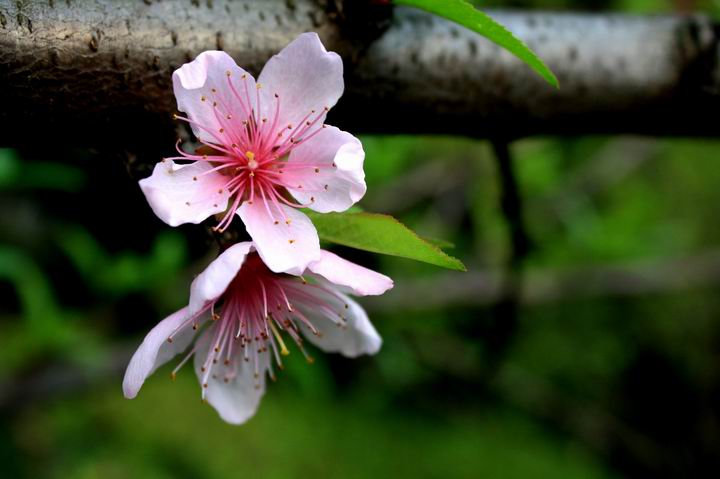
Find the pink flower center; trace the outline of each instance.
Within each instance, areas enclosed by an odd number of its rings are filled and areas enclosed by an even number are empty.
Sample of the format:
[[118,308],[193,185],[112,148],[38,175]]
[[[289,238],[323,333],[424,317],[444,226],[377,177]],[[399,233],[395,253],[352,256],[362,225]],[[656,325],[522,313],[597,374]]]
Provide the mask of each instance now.
[[[168,158],[174,160],[208,161],[214,167],[202,174],[221,172],[227,179],[222,189],[229,193],[230,204],[215,229],[222,232],[228,227],[242,202],[261,201],[277,225],[281,220],[290,223],[280,206],[307,207],[315,201],[313,196],[308,204],[297,204],[287,192],[288,189],[323,192],[328,190],[329,186],[325,184],[322,189],[309,189],[297,181],[298,173],[313,175],[329,175],[337,165],[298,163],[288,164],[289,153],[296,147],[308,141],[325,128],[323,121],[328,107],[309,111],[298,124],[280,124],[281,98],[276,92],[272,98],[273,106],[264,110],[261,106],[261,84],[256,84],[255,93],[248,86],[247,75],[242,75],[240,88],[236,87],[232,73],[227,71],[227,85],[216,85],[212,87],[210,97],[201,94],[200,99],[212,112],[217,124],[207,125],[190,118],[175,115],[176,119],[185,121],[208,134],[213,140],[198,140],[210,150],[207,154],[190,154],[179,149],[179,140],[176,149],[181,156]],[[218,89],[231,92],[229,104],[218,93]],[[269,118],[261,115],[261,111],[271,112]],[[255,98],[255,107],[250,99],[253,93]],[[287,172],[291,173],[293,180],[288,178]]]
[[[212,334],[212,341],[201,369],[202,374],[203,398],[210,378],[222,380],[227,383],[238,375],[239,357],[253,366],[257,386],[260,375],[264,374],[261,364],[267,364],[270,377],[275,380],[271,359],[264,363],[260,361],[263,354],[272,354],[278,367],[283,368],[281,357],[290,354],[282,336],[288,336],[297,346],[309,363],[314,359],[306,352],[301,334],[301,325],[314,336],[322,337],[321,333],[303,311],[312,311],[315,316],[327,319],[339,327],[346,328],[345,312],[350,307],[337,292],[320,284],[309,282],[302,278],[270,272],[257,254],[251,254],[247,258],[241,270],[221,297],[205,306],[200,312],[189,318],[167,338],[171,343],[173,336],[190,324],[196,331],[199,326],[197,320],[207,311],[211,311],[211,319],[204,334]],[[172,377],[198,349],[195,345],[172,373]]]

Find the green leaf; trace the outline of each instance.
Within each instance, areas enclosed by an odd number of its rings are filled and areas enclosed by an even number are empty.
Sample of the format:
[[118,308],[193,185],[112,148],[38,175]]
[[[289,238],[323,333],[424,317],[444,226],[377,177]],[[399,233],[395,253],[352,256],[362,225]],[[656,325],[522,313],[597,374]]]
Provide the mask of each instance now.
[[391,216],[359,212],[332,213],[322,214],[307,212],[318,231],[319,236],[322,240],[366,251],[411,259],[458,271],[466,271],[465,267],[461,261],[446,254],[436,246],[425,240]]
[[442,239],[431,237],[425,236],[420,237],[426,242],[442,250],[451,249],[455,249],[455,244],[449,241]]
[[507,50],[528,65],[554,87],[559,89],[559,83],[555,75],[533,51],[503,26],[486,14],[474,8],[471,4],[464,0],[395,0],[395,3],[414,7],[445,18],[478,33]]

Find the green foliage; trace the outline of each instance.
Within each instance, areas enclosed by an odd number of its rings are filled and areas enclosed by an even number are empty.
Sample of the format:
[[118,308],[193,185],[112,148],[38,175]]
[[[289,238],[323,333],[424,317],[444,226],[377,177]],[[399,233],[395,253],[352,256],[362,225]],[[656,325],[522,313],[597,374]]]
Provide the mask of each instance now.
[[439,247],[420,237],[401,223],[392,217],[387,215],[359,212],[319,214],[308,212],[322,240],[366,251],[411,259],[458,271],[467,271],[461,261],[446,254]]
[[[542,428],[500,409],[483,414],[469,410],[442,411],[442,421],[430,414],[392,411],[391,405],[376,401],[380,391],[360,390],[338,396],[332,392],[332,381],[314,385],[315,396],[309,399],[293,373],[283,372],[264,397],[259,415],[239,428],[222,423],[213,409],[197,400],[199,393],[196,379],[190,371],[182,371],[175,383],[167,379],[166,368],[146,383],[139,397],[131,401],[124,400],[112,382],[82,398],[71,398],[39,409],[18,419],[21,453],[30,457],[27,477],[134,478],[225,478],[238,476],[265,478],[338,477],[354,479],[392,475],[403,477],[428,477],[525,479],[529,477],[575,479],[608,479],[590,456],[578,449],[567,448],[555,437],[545,435]],[[329,369],[320,362],[311,367],[299,361],[288,361],[290,367],[318,377],[328,377]],[[326,394],[317,396],[318,386]]]
[[481,35],[510,52],[529,66],[551,85],[558,88],[559,84],[557,79],[553,73],[535,53],[503,26],[486,14],[478,10],[465,0],[395,0],[395,3],[411,6],[437,15],[459,24]]
[[186,245],[183,237],[175,231],[169,230],[162,233],[156,239],[151,252],[145,258],[133,252],[125,252],[110,256],[90,233],[77,224],[63,229],[59,236],[59,245],[78,270],[94,289],[107,295],[118,296],[132,292],[148,290],[172,277],[187,261]]
[[76,192],[83,186],[85,179],[83,172],[79,169],[65,164],[49,161],[42,161],[22,162],[15,151],[11,149],[0,148],[0,188],[17,190],[36,189],[52,190],[68,192]]

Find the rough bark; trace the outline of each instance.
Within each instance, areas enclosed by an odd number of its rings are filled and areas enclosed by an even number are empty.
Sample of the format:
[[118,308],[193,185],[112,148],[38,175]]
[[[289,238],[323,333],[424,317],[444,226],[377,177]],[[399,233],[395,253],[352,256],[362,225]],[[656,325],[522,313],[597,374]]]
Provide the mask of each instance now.
[[342,53],[346,67],[346,94],[329,120],[354,132],[458,134],[504,138],[536,134],[641,133],[653,135],[719,135],[719,122],[704,120],[717,111],[720,79],[716,66],[718,39],[716,26],[705,17],[660,17],[512,12],[490,12],[538,52],[558,75],[562,86],[558,92],[547,85],[523,64],[478,35],[446,21],[414,10],[372,4],[369,0],[341,1],[286,0],[204,1],[72,0],[35,2],[0,0],[0,145],[13,146],[41,141],[149,152],[169,151],[175,133],[171,115],[174,110],[170,72],[205,49],[224,49],[251,72],[258,73],[265,61],[303,30],[316,30],[328,48]]

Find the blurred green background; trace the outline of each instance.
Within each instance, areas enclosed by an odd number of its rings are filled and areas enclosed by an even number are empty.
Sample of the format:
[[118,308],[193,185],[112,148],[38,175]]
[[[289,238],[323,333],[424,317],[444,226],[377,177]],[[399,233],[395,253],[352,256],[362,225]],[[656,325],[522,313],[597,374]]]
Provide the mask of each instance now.
[[[312,366],[295,353],[277,383],[271,384],[257,416],[241,428],[224,424],[209,406],[201,404],[199,386],[190,368],[172,382],[165,367],[149,380],[135,401],[124,400],[120,386],[127,358],[154,323],[187,302],[188,284],[213,256],[211,237],[198,227],[169,228],[155,218],[119,158],[65,148],[0,149],[0,474],[9,478],[381,477],[529,478],[706,477],[720,466],[720,154],[720,141],[615,137],[526,139],[510,145],[528,241],[527,254],[513,255],[496,160],[489,142],[447,137],[364,137],[368,194],[360,205],[369,210],[394,214],[423,235],[453,241],[451,253],[466,262],[469,273],[453,273],[404,260],[344,250],[342,254],[394,277],[397,287],[385,297],[363,301],[385,342],[378,356],[356,360],[319,354]],[[720,14],[719,2],[642,0],[529,0],[492,2],[492,6],[656,12],[687,9]],[[506,298],[497,294],[511,269],[518,272],[522,290]]]

